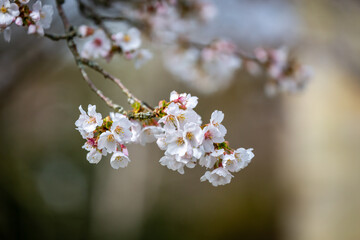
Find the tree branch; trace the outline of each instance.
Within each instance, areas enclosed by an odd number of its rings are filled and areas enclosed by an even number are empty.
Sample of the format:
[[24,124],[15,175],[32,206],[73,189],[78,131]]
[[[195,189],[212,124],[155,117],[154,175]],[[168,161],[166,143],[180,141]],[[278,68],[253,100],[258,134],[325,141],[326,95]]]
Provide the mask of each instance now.
[[[156,115],[153,108],[136,97],[125,87],[119,79],[113,76],[107,72],[96,63],[90,60],[81,57],[79,53],[75,42],[73,37],[76,37],[76,32],[70,24],[63,10],[62,5],[64,2],[64,0],[56,0],[57,9],[64,26],[65,30],[65,34],[61,35],[45,34],[49,39],[57,41],[63,39],[67,39],[67,45],[71,52],[75,60],[77,66],[81,73],[83,78],[87,83],[91,89],[93,91],[111,108],[120,113],[125,114],[130,118],[137,119],[148,119],[156,117]],[[139,102],[144,110],[146,110],[149,112],[141,112],[137,113],[131,112],[126,112],[122,106],[114,104],[112,100],[104,95],[95,85],[88,76],[84,68],[85,65],[101,74],[106,78],[111,80],[116,83],[127,96],[130,104],[137,102]],[[103,29],[104,27],[101,21],[99,23]]]

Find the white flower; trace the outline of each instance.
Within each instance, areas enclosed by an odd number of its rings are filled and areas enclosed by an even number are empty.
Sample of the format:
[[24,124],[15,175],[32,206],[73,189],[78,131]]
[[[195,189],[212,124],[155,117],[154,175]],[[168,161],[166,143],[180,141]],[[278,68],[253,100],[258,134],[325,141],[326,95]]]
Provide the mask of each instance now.
[[202,139],[203,137],[202,130],[198,124],[191,122],[185,124],[183,132],[183,138],[188,142],[189,146],[194,147],[198,147],[202,141],[204,139]]
[[159,161],[161,165],[166,166],[170,169],[176,171],[178,171],[180,174],[184,174],[184,169],[185,163],[178,161],[177,160],[175,156],[171,155],[164,155]]
[[207,171],[200,179],[201,181],[205,181],[207,180],[214,186],[224,185],[230,183],[231,179],[233,176],[229,171],[221,167],[219,167],[212,171]]
[[11,24],[20,13],[19,10],[18,5],[14,3],[10,3],[10,1],[8,0],[0,0],[0,28],[5,28]]
[[201,146],[197,148],[193,148],[192,151],[192,156],[197,159],[201,159],[204,155],[205,153],[202,146]]
[[142,130],[142,126],[141,125],[138,121],[132,120],[130,120],[132,124],[130,128],[132,133],[132,135],[131,142],[135,143],[139,143],[139,138]]
[[211,125],[207,125],[203,130],[204,137],[203,140],[202,144],[204,148],[205,152],[212,152],[214,149],[214,143],[221,143],[225,141],[224,137],[224,133],[223,135],[218,128],[210,124]]
[[161,43],[172,43],[176,41],[179,34],[188,32],[189,29],[194,26],[190,22],[184,21],[178,13],[177,8],[173,7],[168,4],[161,4],[161,10],[157,6],[157,10],[156,14],[153,14],[147,19],[150,25],[151,29],[152,37],[157,41]]
[[199,57],[200,53],[199,49],[191,48],[185,50],[181,49],[177,49],[172,48],[165,52],[164,63],[167,69],[174,75],[178,77],[182,80],[189,83],[193,83],[198,77],[198,73],[196,67]]
[[108,56],[111,49],[111,42],[106,35],[103,30],[96,30],[94,34],[90,37],[90,40],[85,43],[81,52],[81,56],[84,58],[97,58],[102,57],[104,58]]
[[98,143],[98,149],[103,149],[107,151],[109,153],[115,152],[117,148],[118,144],[115,139],[115,137],[113,133],[109,131],[105,131],[107,132],[102,133],[99,138]]
[[179,127],[179,122],[177,116],[181,114],[181,112],[178,105],[174,103],[170,103],[166,110],[165,110],[167,114],[159,120],[158,123],[163,123],[164,125],[164,129],[175,129],[178,125]]
[[91,148],[89,152],[88,154],[87,152],[87,160],[92,164],[96,164],[100,161],[102,157],[102,153],[95,148]]
[[113,35],[112,34],[112,39],[113,39],[116,45],[120,46],[123,52],[127,52],[132,51],[138,49],[141,45],[141,34],[139,30],[135,28],[130,28],[126,33],[120,32]]
[[92,144],[88,141],[86,141],[82,147],[84,149],[88,151],[89,151],[94,148]]
[[168,145],[166,141],[166,137],[164,136],[158,136],[158,137],[156,142],[158,146],[161,150],[165,150],[167,149],[167,145]]
[[79,25],[78,31],[77,31],[80,37],[86,37],[91,36],[94,32],[95,30],[94,29],[90,27],[85,25],[81,25],[80,27]]
[[224,168],[232,172],[238,172],[240,170],[240,166],[241,166],[238,161],[233,154],[226,154],[223,158],[222,164]]
[[186,107],[188,109],[192,109],[196,107],[198,103],[198,97],[192,96],[190,95],[192,94],[187,94],[185,93],[179,94],[175,91],[172,91],[170,95],[170,101],[172,101]]
[[77,129],[80,133],[83,139],[93,138],[94,137],[94,133],[92,132],[88,132],[79,128],[76,128],[76,131]]
[[48,29],[50,27],[52,20],[53,12],[54,14],[53,7],[50,5],[44,5],[43,7],[41,1],[37,1],[32,7],[32,11],[30,14],[31,19],[35,22],[35,25],[30,25],[28,30],[28,34],[38,33],[40,35],[44,35],[44,29]]
[[11,29],[12,28],[8,27],[4,29],[0,28],[0,34],[2,31],[4,35],[4,39],[6,42],[10,42],[11,38]]
[[139,68],[148,61],[153,58],[153,54],[148,50],[146,49],[142,49],[136,52],[134,57],[135,61],[135,68],[137,69]]
[[22,26],[23,24],[23,19],[21,17],[17,17],[15,20],[15,24],[19,26]]
[[146,143],[150,143],[156,141],[157,138],[156,137],[161,134],[163,133],[163,129],[159,127],[155,126],[145,126],[141,131],[139,135],[139,143],[144,146]]
[[202,20],[206,22],[212,20],[217,14],[217,9],[214,4],[206,2],[202,3],[200,3],[199,10],[199,14]]
[[188,142],[184,140],[183,133],[181,130],[177,130],[179,131],[174,131],[170,134],[166,136],[167,149],[165,153],[171,155],[175,155],[184,156],[186,153],[188,149]]
[[215,163],[216,163],[217,159],[214,157],[210,155],[212,154],[205,154],[205,155],[201,157],[199,161],[199,165],[207,168],[213,168]]
[[180,110],[178,113],[177,118],[179,125],[180,128],[182,128],[184,127],[186,123],[194,123],[199,125],[202,123],[201,118],[195,111],[191,109],[186,109],[188,110]]
[[186,123],[191,122],[198,124],[201,124],[201,118],[195,111],[191,109],[183,110],[179,108],[179,104],[173,102],[169,104],[169,105],[165,111],[167,114],[158,121],[159,123],[163,123],[165,129],[169,129],[182,128]]
[[236,69],[240,68],[241,64],[241,59],[236,54],[236,48],[234,44],[223,40],[219,40],[214,42],[207,47],[203,48],[201,51],[192,47],[184,49],[180,48],[170,49],[165,58],[165,66],[175,75],[192,86],[204,92],[210,93],[226,87],[228,86]]
[[239,163],[239,169],[238,171],[246,167],[250,162],[255,155],[254,156],[253,150],[252,148],[246,149],[242,148],[238,148],[234,153],[234,157],[236,158]]
[[123,168],[127,167],[127,166],[130,161],[130,160],[123,152],[119,151],[118,151],[114,153],[111,158],[110,163],[112,167],[112,168],[116,169]]
[[221,134],[224,136],[225,136],[227,132],[226,128],[220,123],[223,121],[224,117],[224,115],[222,111],[215,110],[211,115],[210,124],[218,128]]
[[126,119],[128,118],[124,115],[119,113],[110,112],[110,117],[113,122],[115,122],[125,118]]
[[210,153],[208,153],[204,155],[200,158],[199,164],[204,167],[209,168],[213,168],[216,162],[220,159],[221,159],[224,153],[224,149],[219,149],[221,150],[215,150],[214,152]]
[[122,144],[131,141],[132,135],[130,128],[132,125],[132,123],[126,118],[122,118],[113,123],[110,129],[116,141]]
[[88,107],[88,115],[82,108],[82,106],[79,106],[79,111],[80,109],[81,114],[79,118],[75,123],[76,126],[79,131],[82,130],[88,133],[93,132],[96,128],[97,126],[101,126],[102,124],[102,118],[101,114],[96,112],[96,106],[94,105],[89,104]]
[[175,155],[175,158],[177,162],[179,162],[183,163],[186,167],[190,168],[194,168],[196,165],[197,159],[191,154],[187,154],[187,153],[183,156]]

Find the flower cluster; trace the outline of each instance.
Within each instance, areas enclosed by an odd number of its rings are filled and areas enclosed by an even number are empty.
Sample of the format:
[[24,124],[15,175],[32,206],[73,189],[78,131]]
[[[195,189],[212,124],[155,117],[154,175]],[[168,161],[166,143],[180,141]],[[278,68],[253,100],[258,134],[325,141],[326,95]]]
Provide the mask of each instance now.
[[312,74],[310,68],[307,66],[301,65],[294,59],[289,58],[289,54],[286,48],[272,49],[257,48],[254,52],[256,61],[247,61],[245,65],[250,73],[254,75],[261,73],[261,69],[260,64],[269,78],[265,85],[265,93],[269,96],[273,96],[280,92],[297,92],[305,87],[309,80]]
[[142,22],[148,30],[147,32],[151,38],[152,38],[157,42],[165,43],[172,42],[176,42],[180,35],[184,34],[197,25],[197,23],[206,22],[214,18],[217,12],[216,7],[211,3],[207,1],[197,0],[190,1],[186,0],[157,0],[153,1],[145,1],[129,11],[134,18]]
[[108,60],[116,53],[122,53],[126,59],[133,60],[135,61],[135,67],[137,68],[141,67],[144,63],[152,58],[152,54],[149,50],[145,49],[140,49],[141,43],[142,43],[140,31],[136,28],[131,28],[125,32],[119,32],[111,35],[111,39],[102,29],[95,29],[85,25],[81,25],[78,30],[79,37],[89,37],[85,43],[81,52],[81,56],[85,58],[104,58]]
[[[190,41],[191,32],[202,23],[207,22],[213,18],[217,12],[216,6],[206,0],[159,0],[143,1],[136,3],[129,1],[122,1],[118,4],[112,5],[114,12],[119,12],[117,16],[103,16],[88,3],[79,2],[80,11],[85,18],[95,20],[94,26],[82,25],[78,27],[73,26],[63,35],[45,34],[44,30],[50,28],[54,12],[52,5],[44,5],[38,0],[32,3],[28,0],[0,0],[0,33],[3,33],[6,41],[10,41],[11,33],[11,25],[24,26],[29,34],[35,34],[48,37],[53,40],[70,39],[77,45],[78,38],[83,44],[80,54],[81,58],[90,59],[102,58],[109,61],[115,54],[121,54],[125,59],[134,61],[135,68],[139,68],[149,60],[153,58],[153,54],[149,50],[142,48],[142,39],[140,35],[144,35],[165,49],[164,54],[164,62],[167,69],[179,79],[202,92],[211,93],[228,87],[235,71],[244,65],[246,70],[253,75],[263,72],[268,76],[265,86],[265,93],[270,96],[280,92],[295,92],[303,88],[310,78],[311,72],[307,66],[300,65],[295,59],[289,58],[286,49],[269,49],[259,48],[254,51],[255,57],[249,57],[237,50],[235,45],[229,41],[218,39],[207,45]],[[107,20],[125,22],[127,30],[118,32],[111,32]]]
[[106,156],[109,152],[113,154],[110,161],[112,167],[116,169],[126,167],[130,161],[128,157],[128,152],[126,147],[124,144],[131,142],[132,135],[131,128],[132,124],[124,115],[116,113],[112,113],[107,117],[103,119],[101,114],[96,112],[96,106],[89,105],[87,114],[80,105],[79,109],[81,114],[78,120],[75,122],[76,128],[81,134],[86,141],[83,148],[90,152],[87,155],[87,160],[91,163],[97,163],[101,160],[102,156]]
[[156,135],[158,147],[165,151],[165,155],[161,158],[160,163],[172,170],[177,171],[182,174],[184,173],[184,167],[193,168],[197,163],[202,166],[208,169],[214,169],[211,171],[207,171],[203,177],[201,177],[201,181],[207,180],[215,186],[222,185],[230,183],[232,176],[231,172],[237,172],[246,167],[254,156],[251,149],[246,150],[242,148],[235,150],[230,148],[227,141],[224,138],[227,132],[226,128],[222,124],[224,114],[220,111],[214,111],[211,116],[210,123],[202,125],[201,117],[193,110],[197,106],[198,98],[194,97],[189,94],[179,94],[173,90],[170,97],[170,102],[160,101],[159,112],[164,115],[159,121],[163,127],[164,133]]
[[103,119],[100,113],[95,112],[97,107],[89,104],[87,114],[80,105],[80,117],[75,123],[77,129],[86,141],[83,147],[88,151],[87,160],[91,163],[97,163],[105,156],[109,153],[113,154],[110,161],[112,167],[116,169],[126,167],[130,161],[128,152],[125,144],[136,143],[143,145],[156,141],[159,148],[165,151],[164,155],[160,160],[160,164],[180,173],[183,174],[185,167],[192,168],[198,164],[213,171],[208,171],[201,177],[201,181],[207,180],[215,186],[222,185],[230,183],[232,176],[231,172],[237,172],[246,167],[254,156],[251,149],[240,148],[235,150],[229,147],[228,142],[224,140],[227,130],[222,124],[224,114],[220,111],[214,111],[208,124],[202,125],[201,118],[194,110],[198,102],[198,98],[185,93],[181,94],[173,91],[170,96],[170,101],[160,101],[159,106],[154,111],[158,119],[149,119],[141,121],[130,120],[124,115],[117,113],[112,113]]
[[181,80],[196,88],[201,91],[209,93],[219,90],[228,86],[235,71],[241,67],[241,59],[236,54],[236,49],[235,45],[228,41],[222,40],[217,40],[201,49],[196,46],[191,46],[179,47],[170,49],[165,55],[165,65],[170,72],[175,75]]
[[52,21],[53,13],[53,7],[50,5],[46,5],[42,6],[42,4],[40,0],[37,1],[33,4],[31,9],[27,4],[31,1],[29,0],[19,0],[15,1],[5,0],[0,0],[0,32],[4,31],[4,37],[6,41],[10,41],[11,35],[10,26],[14,23],[19,26],[23,26],[28,28],[28,34],[37,34],[43,36],[44,34],[44,29],[49,28]]

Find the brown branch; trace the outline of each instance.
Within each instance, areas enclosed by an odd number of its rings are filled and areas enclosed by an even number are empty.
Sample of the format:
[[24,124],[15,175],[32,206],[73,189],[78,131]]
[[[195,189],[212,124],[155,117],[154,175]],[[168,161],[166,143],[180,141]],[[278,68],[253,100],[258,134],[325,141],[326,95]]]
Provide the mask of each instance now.
[[74,30],[70,31],[69,33],[61,35],[51,34],[49,33],[45,33],[44,36],[50,39],[55,41],[64,40],[75,37],[76,35],[77,37],[77,32]]
[[58,13],[62,21],[66,32],[69,32],[70,26],[71,26],[63,10],[62,5],[65,1],[66,0],[56,0],[56,4]]
[[263,63],[259,61],[256,57],[252,56],[249,55],[240,49],[237,49],[239,50],[235,50],[237,51],[235,52],[237,56],[241,58],[243,60],[248,61],[252,61],[257,63],[261,65],[263,64]]
[[88,59],[82,58],[80,60],[81,62],[102,75],[106,78],[112,81],[118,85],[123,92],[123,93],[127,95],[128,99],[130,104],[133,104],[135,102],[139,102],[145,110],[152,111],[153,111],[153,108],[152,108],[147,104],[142,101],[133,95],[129,90],[121,81],[121,80],[115,77],[107,72],[96,63]]
[[88,84],[91,89],[110,107],[114,109],[115,111],[120,113],[123,114],[127,114],[125,110],[120,105],[114,104],[112,100],[104,95],[94,84],[90,79],[88,76],[81,63],[77,63],[77,67],[78,67],[84,79]]
[[[77,66],[81,73],[83,78],[89,86],[108,106],[112,108],[116,111],[120,113],[125,114],[130,118],[137,119],[148,119],[156,117],[156,115],[151,107],[134,96],[122,83],[119,79],[115,77],[108,73],[103,69],[96,63],[87,59],[81,58],[74,40],[74,37],[76,37],[76,32],[70,24],[63,10],[62,5],[64,2],[64,0],[56,0],[57,8],[65,29],[65,35],[59,35],[45,34],[50,39],[56,41],[62,39],[67,39],[67,45],[71,52],[75,60]],[[143,108],[149,112],[141,112],[137,113],[129,112],[127,113],[120,105],[114,104],[112,100],[104,95],[95,85],[88,76],[84,68],[84,64],[85,65],[100,73],[106,78],[111,80],[116,83],[127,96],[130,104],[135,102],[139,102]],[[100,20],[99,25],[104,28]]]

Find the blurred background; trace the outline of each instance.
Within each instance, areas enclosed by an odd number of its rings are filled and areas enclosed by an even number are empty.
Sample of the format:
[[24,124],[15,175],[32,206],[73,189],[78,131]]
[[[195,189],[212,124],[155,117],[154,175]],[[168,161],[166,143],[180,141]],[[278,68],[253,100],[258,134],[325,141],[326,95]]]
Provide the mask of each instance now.
[[[237,72],[230,87],[213,95],[205,95],[188,88],[164,69],[160,50],[153,49],[155,58],[137,72],[132,64],[118,57],[114,58],[106,68],[117,76],[140,98],[153,105],[162,99],[168,99],[171,91],[188,92],[199,97],[197,111],[207,122],[213,110],[222,110],[225,114],[224,124],[228,130],[227,138],[233,147],[254,148],[255,157],[249,166],[235,175],[230,185],[215,188],[199,180],[205,168],[186,169],[183,176],[157,163],[163,154],[154,143],[143,147],[129,146],[131,162],[126,169],[115,170],[110,167],[109,159],[105,158],[97,165],[88,164],[85,150],[81,149],[83,141],[74,124],[79,115],[78,105],[96,104],[98,111],[105,115],[110,111],[83,81],[64,42],[55,42],[28,35],[21,29],[13,29],[12,40],[9,44],[0,39],[0,122],[1,126],[0,151],[0,239],[248,239],[276,239],[315,240],[360,239],[360,92],[360,3],[356,0],[306,0],[300,1],[230,0],[213,2],[220,8],[215,21],[198,33],[199,37],[220,36],[234,40],[240,47],[249,52],[256,46],[278,47],[285,45],[290,47],[303,63],[312,66],[315,74],[306,90],[302,93],[269,98],[264,95],[264,79],[251,77],[243,70]],[[106,94],[125,106],[127,100],[113,84],[93,74],[96,83]],[[61,32],[61,26],[57,21],[50,31]],[[74,13],[73,20],[81,23]]]

